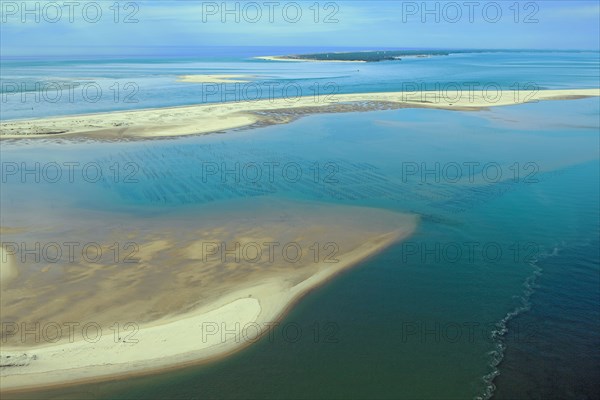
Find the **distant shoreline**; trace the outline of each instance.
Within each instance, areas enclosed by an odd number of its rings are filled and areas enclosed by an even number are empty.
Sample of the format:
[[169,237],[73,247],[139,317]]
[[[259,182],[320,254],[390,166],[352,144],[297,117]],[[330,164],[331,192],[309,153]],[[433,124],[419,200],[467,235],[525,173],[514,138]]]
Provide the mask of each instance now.
[[446,56],[452,53],[448,51],[427,51],[405,50],[380,50],[378,51],[335,52],[304,54],[266,56],[254,57],[258,59],[273,61],[320,62],[370,62],[393,61],[399,61],[403,58],[425,58],[435,56]]

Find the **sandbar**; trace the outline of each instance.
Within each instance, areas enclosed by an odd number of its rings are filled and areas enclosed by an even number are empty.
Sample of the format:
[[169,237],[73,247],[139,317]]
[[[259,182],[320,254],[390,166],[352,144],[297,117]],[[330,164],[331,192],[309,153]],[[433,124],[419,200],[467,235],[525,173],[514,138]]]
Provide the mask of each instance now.
[[[413,233],[418,223],[417,216],[378,209],[264,198],[259,200],[239,200],[206,206],[198,210],[172,211],[153,217],[70,209],[63,213],[41,213],[34,219],[8,217],[11,226],[23,226],[23,232],[4,235],[3,240],[15,243],[52,242],[61,243],[76,238],[78,242],[99,243],[110,257],[94,263],[76,256],[74,263],[65,256],[59,263],[22,262],[21,254],[15,254],[20,274],[3,287],[0,301],[3,339],[0,348],[0,388],[4,393],[140,374],[216,360],[246,347],[268,333],[270,324],[281,319],[289,308],[305,294],[338,274]],[[135,263],[114,262],[112,244],[136,242]],[[34,323],[40,323],[40,337],[14,330],[24,326],[35,330]],[[235,243],[240,243],[240,260],[233,254],[223,256],[222,250],[236,248]],[[302,257],[292,249],[284,255],[283,248],[290,243],[300,246]],[[265,243],[280,243],[267,255]],[[88,324],[94,325],[85,340],[82,330]],[[59,338],[53,342],[58,326],[64,327]],[[264,251],[257,261],[256,244]],[[28,221],[37,226],[35,230],[27,229]],[[237,328],[237,334],[221,335]],[[65,327],[74,326],[73,335]],[[69,218],[68,228],[61,220]],[[121,331],[115,331],[115,323],[119,324]],[[127,231],[118,228],[127,225]]]
[[0,139],[64,137],[62,138],[92,138],[100,140],[114,140],[138,138],[154,138],[220,132],[232,129],[288,123],[303,115],[318,113],[327,113],[406,108],[426,108],[463,111],[474,111],[499,106],[507,106],[546,100],[565,100],[600,96],[600,89],[566,89],[562,90],[500,91],[492,94],[479,91],[417,91],[346,94],[298,97],[293,99],[283,98],[228,102],[176,107],[150,109],[36,119],[0,122]]

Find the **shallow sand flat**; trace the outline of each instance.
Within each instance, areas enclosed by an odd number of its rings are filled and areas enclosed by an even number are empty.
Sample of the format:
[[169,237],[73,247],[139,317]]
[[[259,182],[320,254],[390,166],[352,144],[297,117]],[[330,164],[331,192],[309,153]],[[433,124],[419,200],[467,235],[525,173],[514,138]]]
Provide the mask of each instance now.
[[199,74],[195,75],[186,75],[178,76],[178,82],[197,83],[244,83],[249,81],[252,76],[244,74]]
[[[378,209],[264,199],[235,201],[172,212],[156,217],[136,217],[87,211],[57,212],[28,220],[22,216],[8,217],[9,226],[39,225],[40,229],[5,235],[6,242],[66,242],[76,238],[81,243],[96,241],[112,256],[93,264],[78,257],[71,263],[66,256],[57,263],[22,261],[19,253],[15,255],[20,274],[3,288],[0,301],[3,342],[0,347],[0,389],[5,391],[143,372],[211,360],[231,353],[256,341],[258,334],[268,334],[268,324],[279,319],[291,305],[305,293],[338,273],[411,234],[416,227],[417,217]],[[139,260],[134,263],[115,262],[110,244],[134,242],[140,246],[134,255]],[[297,261],[293,250],[287,259],[280,251],[258,253],[246,250],[266,242],[279,244],[278,249],[295,242],[303,252]],[[56,330],[44,335],[43,327],[55,324],[63,326],[67,323],[79,323],[71,338],[66,328],[56,343],[49,340]],[[24,323],[31,328],[36,321],[41,324],[41,339],[8,332]],[[96,342],[84,341],[81,327],[89,323],[99,324],[102,333]],[[224,243],[230,250],[240,243],[239,260],[215,250]],[[239,325],[236,336],[222,337],[221,331],[235,329]],[[116,321],[122,326],[119,335],[111,328]],[[97,330],[92,329],[89,336],[95,339]],[[209,335],[209,327],[218,331]],[[316,242],[319,253],[313,251]],[[135,327],[140,328],[131,336]]]
[[0,246],[0,287],[3,288],[11,283],[18,274],[14,256],[10,254],[5,251],[4,247]]
[[569,89],[565,90],[519,91],[504,91],[486,94],[481,91],[405,92],[373,93],[314,96],[309,96],[292,99],[270,99],[222,103],[99,114],[48,118],[44,119],[7,121],[0,123],[0,138],[67,137],[92,137],[100,139],[117,140],[123,138],[140,138],[161,137],[208,133],[251,126],[287,123],[299,116],[321,112],[325,113],[412,107],[454,110],[476,110],[496,106],[505,106],[543,100],[561,100],[600,96],[600,89]]

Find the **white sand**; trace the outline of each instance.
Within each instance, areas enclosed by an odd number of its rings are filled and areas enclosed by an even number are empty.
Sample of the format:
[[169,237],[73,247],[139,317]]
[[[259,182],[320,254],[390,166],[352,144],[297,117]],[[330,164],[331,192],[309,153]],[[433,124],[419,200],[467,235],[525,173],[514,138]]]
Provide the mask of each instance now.
[[291,110],[309,107],[334,107],[340,103],[383,102],[396,103],[404,107],[431,108],[453,110],[475,110],[498,106],[506,106],[544,100],[557,100],[575,98],[600,96],[600,89],[569,89],[565,90],[520,91],[504,91],[487,95],[480,91],[468,92],[401,92],[348,94],[328,96],[308,96],[295,99],[269,99],[153,109],[28,120],[9,121],[0,123],[0,138],[77,136],[82,135],[103,138],[160,137],[207,133],[248,126],[261,121],[267,123],[282,123],[287,122],[285,118],[274,120],[261,116],[257,112],[273,110]]
[[[324,268],[321,272],[290,288],[283,281],[274,280],[227,295],[216,303],[170,321],[162,321],[142,328],[130,339],[137,339],[137,343],[116,342],[112,331],[105,332],[96,343],[82,341],[38,348],[28,351],[20,349],[1,349],[0,360],[4,364],[8,355],[15,359],[25,353],[30,358],[27,365],[2,368],[0,389],[5,390],[50,385],[158,369],[176,365],[202,362],[224,356],[255,342],[257,329],[254,324],[258,324],[263,335],[268,335],[270,323],[277,321],[291,304],[309,290],[351,265],[380,250],[400,238],[395,235],[386,235],[368,242],[353,252],[352,257],[345,257],[345,262],[337,264],[332,268]],[[222,326],[239,333],[237,338],[232,333],[222,337]],[[219,328],[214,335],[207,331],[203,334],[203,328],[208,330],[208,325]],[[123,338],[131,331],[124,331]],[[34,353],[36,360],[30,360]]]
[[[143,235],[134,237],[140,245],[141,264],[131,265],[86,265],[54,271],[55,283],[39,271],[40,266],[24,267],[17,286],[2,296],[4,318],[38,321],[50,314],[49,321],[100,321],[104,329],[98,341],[91,344],[76,333],[74,341],[22,343],[0,344],[0,388],[3,392],[72,383],[77,381],[123,377],[130,373],[142,373],[209,361],[226,356],[256,341],[256,334],[269,335],[269,324],[279,320],[288,309],[307,292],[341,272],[399,240],[406,238],[416,229],[417,217],[377,209],[279,201],[264,205],[264,200],[251,207],[246,200],[226,215],[217,216],[218,205],[204,212],[210,215],[169,215],[165,221],[117,218],[125,225],[138,226],[155,238],[157,230],[167,230],[166,222],[181,236],[160,235],[163,239],[148,242]],[[313,241],[321,243],[332,241],[339,244],[338,263],[328,263],[322,255],[316,263],[309,254],[300,263],[282,264],[278,258],[275,263],[234,263],[217,260],[213,263],[202,260],[202,256],[189,250],[198,249],[204,233],[211,241],[225,240],[233,231],[236,235],[228,240],[298,242],[306,251]],[[108,327],[115,318],[133,318],[121,321],[137,321],[135,315],[145,315],[169,302],[186,306],[179,314],[168,311],[161,317],[139,324],[139,330],[130,338],[131,330],[121,330],[120,339]],[[86,212],[95,233],[114,227],[115,222],[108,215]],[[195,307],[189,308],[182,297],[186,291],[201,299]],[[111,236],[106,240],[97,239],[99,243],[113,243],[124,239]],[[82,291],[89,294],[71,305],[70,300]],[[223,328],[236,331],[238,335],[221,335]],[[158,279],[163,290],[159,293],[151,284]],[[207,326],[219,329],[213,335],[206,331]],[[189,243],[180,243],[180,237],[189,239]],[[59,241],[48,229],[41,229]],[[200,231],[187,231],[191,225]],[[19,241],[21,237],[15,236],[10,240]],[[92,328],[90,336],[94,337],[96,331]],[[174,286],[164,285],[169,280]]]

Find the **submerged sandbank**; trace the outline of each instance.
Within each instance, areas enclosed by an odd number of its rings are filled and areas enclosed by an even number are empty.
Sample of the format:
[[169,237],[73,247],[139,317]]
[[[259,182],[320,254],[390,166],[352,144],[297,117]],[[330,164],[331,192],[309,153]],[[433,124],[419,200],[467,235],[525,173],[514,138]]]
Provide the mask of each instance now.
[[565,100],[600,96],[600,89],[566,89],[561,90],[505,91],[490,93],[479,91],[470,92],[428,91],[347,94],[300,97],[292,100],[284,98],[207,104],[177,107],[47,118],[41,119],[8,121],[0,123],[0,138],[71,137],[87,137],[110,140],[164,137],[217,132],[235,128],[287,123],[302,115],[318,113],[365,111],[399,108],[428,108],[464,111],[486,109],[490,107],[514,105],[544,100]]
[[[29,389],[152,371],[220,358],[249,345],[268,332],[269,324],[281,318],[287,309],[304,294],[339,273],[411,234],[417,226],[417,216],[376,209],[261,198],[257,200],[231,201],[182,212],[175,211],[156,217],[109,214],[92,211],[68,210],[69,227],[65,229],[60,213],[47,213],[30,220],[37,227],[5,236],[3,240],[16,243],[62,243],[73,241],[99,244],[107,256],[93,263],[76,252],[74,262],[65,253],[59,262],[19,262],[19,275],[3,288],[0,300],[3,342],[0,347],[0,390],[5,391]],[[14,226],[29,224],[25,216],[7,222]],[[35,331],[35,323],[39,324],[39,334],[22,335],[25,326]],[[122,250],[116,261],[114,250],[116,243]],[[62,327],[62,335],[55,341],[57,326]],[[222,335],[226,330],[237,334]],[[87,337],[82,331],[88,325]],[[124,249],[131,242],[136,246]]]
[[7,286],[14,280],[18,273],[14,256],[5,250],[3,246],[0,245],[0,288],[3,288]]
[[252,77],[251,75],[241,74],[198,74],[196,75],[184,75],[178,76],[177,81],[181,82],[194,83],[243,83],[248,82]]

